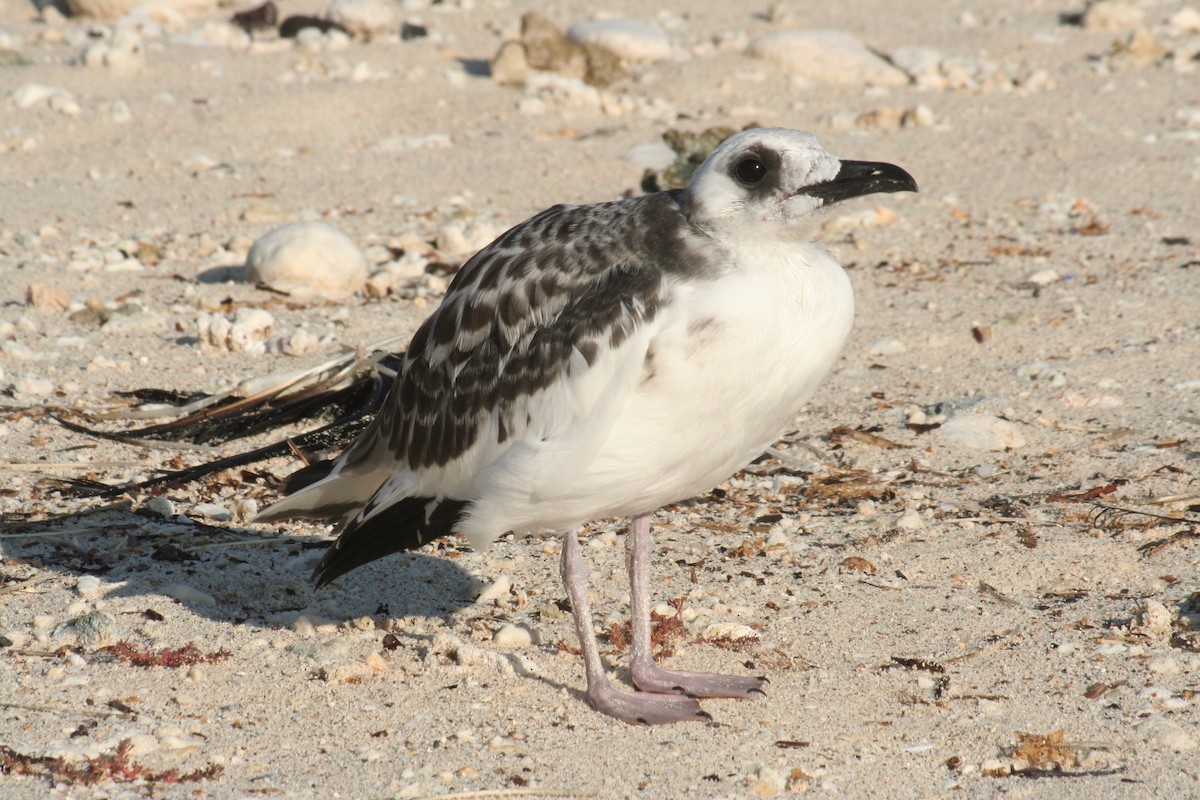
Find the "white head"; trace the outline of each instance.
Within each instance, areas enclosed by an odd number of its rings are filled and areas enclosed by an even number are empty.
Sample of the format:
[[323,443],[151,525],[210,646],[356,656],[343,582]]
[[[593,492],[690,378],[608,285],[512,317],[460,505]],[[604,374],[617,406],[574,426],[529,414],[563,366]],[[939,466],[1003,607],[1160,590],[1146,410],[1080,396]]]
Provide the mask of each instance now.
[[917,191],[916,183],[908,173],[896,166],[877,162],[843,161],[829,154],[811,133],[779,128],[758,128],[741,132],[726,139],[695,172],[688,186],[686,212],[691,222],[702,228],[714,229],[755,225],[762,231],[762,223],[782,228],[793,228],[816,210],[843,200],[876,192]]

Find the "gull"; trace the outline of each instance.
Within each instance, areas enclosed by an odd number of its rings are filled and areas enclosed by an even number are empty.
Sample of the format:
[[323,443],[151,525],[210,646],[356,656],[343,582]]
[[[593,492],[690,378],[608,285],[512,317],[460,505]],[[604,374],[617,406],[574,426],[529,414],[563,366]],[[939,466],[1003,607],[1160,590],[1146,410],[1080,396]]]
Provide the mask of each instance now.
[[[556,205],[509,230],[470,259],[457,274],[438,309],[416,330],[385,404],[371,424],[320,477],[259,513],[255,522],[302,517],[333,523],[339,533],[313,573],[318,587],[369,561],[457,532],[479,550],[507,532],[551,531],[564,534],[560,568],[584,659],[587,703],[598,711],[633,725],[709,719],[698,699],[761,697],[766,678],[663,669],[652,657],[649,576],[652,511],[706,492],[763,453],[790,424],[837,359],[852,325],[855,304],[849,278],[832,256],[812,240],[815,213],[833,204],[872,193],[918,190],[913,177],[896,165],[834,158],[808,132],[762,127],[732,135],[697,169],[686,188],[593,205]],[[630,583],[631,644],[627,663],[634,692],[612,684],[599,654],[577,529],[591,519],[631,517],[625,557]]]

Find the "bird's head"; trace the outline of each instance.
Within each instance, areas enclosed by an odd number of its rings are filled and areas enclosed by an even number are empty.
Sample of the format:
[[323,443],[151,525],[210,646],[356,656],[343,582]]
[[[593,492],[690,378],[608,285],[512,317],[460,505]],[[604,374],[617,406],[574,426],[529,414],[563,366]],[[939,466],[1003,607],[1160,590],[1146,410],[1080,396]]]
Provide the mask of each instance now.
[[791,229],[820,209],[847,199],[880,192],[918,191],[916,181],[904,170],[888,163],[842,160],[828,153],[811,133],[779,128],[757,128],[741,132],[726,139],[695,172],[688,186],[685,212],[693,223],[702,228],[719,228],[748,225],[762,229],[762,222]]

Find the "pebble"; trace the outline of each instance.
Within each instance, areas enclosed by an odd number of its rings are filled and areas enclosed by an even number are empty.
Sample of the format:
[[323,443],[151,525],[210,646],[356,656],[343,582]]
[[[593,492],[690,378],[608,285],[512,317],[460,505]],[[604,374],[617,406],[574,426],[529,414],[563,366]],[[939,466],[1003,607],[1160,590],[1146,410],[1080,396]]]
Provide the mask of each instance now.
[[258,282],[300,298],[318,296],[333,299],[345,297],[362,288],[368,276],[368,264],[366,258],[350,239],[339,231],[322,222],[308,221],[291,223],[272,230],[257,240],[246,257],[246,281]]
[[292,333],[282,334],[270,341],[271,349],[285,355],[295,357],[303,355],[315,350],[321,342],[321,338],[301,327]]
[[176,512],[174,503],[169,499],[164,496],[160,495],[152,498],[145,503],[143,508],[164,518],[170,518],[174,516]]
[[221,505],[213,503],[199,503],[194,506],[192,510],[194,514],[216,521],[230,521],[233,517],[232,513],[228,509]]
[[987,415],[967,413],[958,413],[951,417],[937,429],[938,434],[948,441],[968,448],[992,451],[1003,451],[1023,447],[1027,442],[1016,426],[1006,420]]
[[501,575],[494,582],[484,589],[476,599],[477,603],[484,604],[493,603],[503,598],[507,597],[513,585],[512,580],[508,575]]
[[676,49],[673,41],[655,26],[625,17],[579,23],[572,26],[565,32],[568,39],[582,45],[593,44],[608,50],[623,59],[635,62],[653,62],[670,58]]
[[85,575],[80,577],[76,580],[75,589],[78,594],[85,599],[89,600],[93,600],[101,597],[104,593],[101,580],[97,577],[92,575]]
[[27,82],[21,84],[9,94],[17,108],[25,109],[45,103],[51,109],[69,116],[76,116],[80,114],[82,109],[71,93],[62,88]]
[[1060,275],[1055,269],[1045,269],[1033,273],[1026,278],[1026,282],[1039,287],[1044,287],[1058,282],[1062,279]]
[[528,647],[534,643],[534,634],[530,629],[524,626],[509,624],[504,624],[493,636],[494,643],[499,647],[514,648]]
[[936,123],[936,118],[932,110],[924,104],[919,104],[910,108],[890,107],[880,107],[858,114],[849,111],[835,113],[830,119],[831,126],[837,130],[847,131],[856,129],[863,130],[894,131],[906,128],[923,127],[933,127]]
[[336,665],[349,663],[353,660],[350,651],[350,641],[345,637],[333,636],[320,638],[308,639],[290,644],[286,649],[290,652],[301,657],[311,659],[318,667],[331,667]]
[[65,311],[69,306],[71,301],[69,296],[61,290],[42,283],[33,283],[26,289],[26,304],[40,310]]
[[893,355],[902,354],[908,352],[907,346],[901,341],[897,339],[880,339],[873,343],[869,349],[869,354],[874,356],[885,355]]
[[941,89],[946,87],[947,82],[941,70],[942,54],[932,48],[913,46],[905,46],[894,49],[888,56],[894,65],[904,71],[919,88]]
[[83,52],[80,59],[84,66],[95,69],[106,69],[118,75],[133,75],[145,69],[145,61],[142,38],[136,33],[128,29],[118,30],[111,41],[100,41],[90,44]]
[[470,224],[454,221],[439,226],[435,240],[435,247],[443,254],[453,256],[469,256],[491,243],[499,233],[493,226],[485,222],[477,222]]
[[87,17],[95,19],[115,19],[122,16],[140,1],[138,0],[67,0],[67,7],[73,17]]
[[1180,724],[1160,716],[1156,715],[1145,719],[1136,726],[1137,730],[1152,744],[1176,752],[1196,749],[1198,743],[1196,737]]
[[1173,616],[1170,610],[1161,602],[1153,599],[1146,599],[1140,603],[1133,617],[1131,625],[1131,631],[1151,638],[1166,638],[1171,635],[1173,628]]
[[1200,11],[1192,7],[1184,7],[1172,15],[1167,22],[1168,26],[1176,32],[1180,34],[1200,34]]
[[116,619],[102,611],[93,611],[63,622],[55,627],[53,633],[53,637],[71,639],[77,647],[87,650],[92,650],[105,645],[112,639],[117,628]]
[[327,18],[341,25],[353,35],[368,39],[385,34],[396,24],[392,6],[378,0],[333,0],[326,12]]
[[794,30],[761,35],[751,41],[746,52],[750,55],[780,65],[793,74],[814,80],[840,84],[861,84],[877,86],[901,86],[910,83],[905,73],[871,51],[860,39],[848,32],[833,30]]
[[33,376],[20,376],[13,381],[13,390],[18,396],[31,397],[43,397],[52,393],[56,387],[50,379]]
[[1111,55],[1111,61],[1114,66],[1128,65],[1134,67],[1144,67],[1156,64],[1168,55],[1168,50],[1148,29],[1140,28],[1130,34],[1128,38],[1117,44]]
[[170,597],[188,605],[217,606],[217,599],[212,595],[185,584],[174,584],[160,589],[161,594]]
[[232,318],[218,312],[213,313],[201,312],[196,321],[200,346],[240,353],[261,354],[267,351],[267,340],[274,324],[274,318],[270,313],[262,309],[243,307],[236,310]]
[[1031,383],[1036,383],[1053,387],[1063,387],[1067,382],[1065,374],[1044,361],[1036,361],[1018,366],[1014,372],[1018,378]]
[[1147,660],[1146,665],[1149,672],[1159,675],[1172,675],[1181,673],[1181,668],[1177,660],[1169,656],[1154,656]]
[[590,43],[580,44],[570,39],[547,17],[532,11],[522,15],[520,38],[504,42],[490,63],[490,74],[495,81],[503,85],[518,86],[525,84],[534,75],[547,73],[597,86],[608,86],[626,75],[625,70],[618,55],[605,47]]
[[698,638],[705,641],[751,641],[760,639],[759,633],[749,626],[739,623],[711,623]]
[[1144,15],[1141,9],[1127,0],[1099,0],[1089,5],[1082,16],[1082,25],[1085,30],[1094,31],[1116,31],[1132,29],[1141,26],[1144,20]]
[[[144,0],[67,0],[67,7],[73,16],[97,19],[114,19],[124,16]],[[191,17],[196,17],[217,11],[218,0],[154,0],[153,5]]]

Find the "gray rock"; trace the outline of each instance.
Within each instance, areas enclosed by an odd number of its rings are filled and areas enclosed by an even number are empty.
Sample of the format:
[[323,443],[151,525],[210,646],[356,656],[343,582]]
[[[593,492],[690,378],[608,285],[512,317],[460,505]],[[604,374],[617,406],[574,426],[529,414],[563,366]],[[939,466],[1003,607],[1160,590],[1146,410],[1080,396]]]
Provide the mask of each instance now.
[[675,48],[673,41],[656,27],[636,20],[625,18],[617,18],[579,23],[572,26],[566,32],[568,39],[582,45],[597,45],[628,61],[641,62],[660,61],[671,57]]
[[872,51],[860,40],[848,32],[832,30],[794,30],[761,35],[752,40],[747,49],[748,54],[779,65],[796,75],[823,82],[850,85],[899,86],[910,83],[906,74]]

